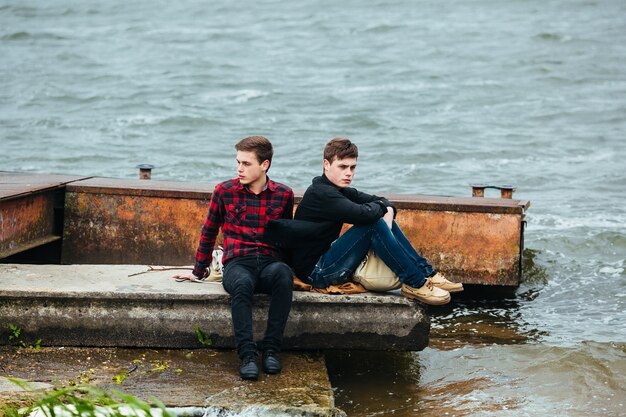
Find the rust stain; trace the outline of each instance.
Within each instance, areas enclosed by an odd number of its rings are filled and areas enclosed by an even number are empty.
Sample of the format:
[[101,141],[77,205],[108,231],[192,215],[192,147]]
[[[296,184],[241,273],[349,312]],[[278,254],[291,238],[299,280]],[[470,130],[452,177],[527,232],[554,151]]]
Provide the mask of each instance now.
[[501,285],[517,285],[519,278],[519,262],[521,254],[520,232],[521,226],[521,215],[447,212],[421,210],[419,211],[403,210],[398,213],[397,221],[417,251],[451,279],[465,283]]
[[29,194],[19,198],[0,201],[0,258],[8,256],[29,248],[36,241],[54,236],[54,193]]
[[[133,180],[95,179],[76,181],[66,187],[66,195],[62,262],[67,263],[125,263],[187,265],[192,263],[211,194],[207,185]],[[399,195],[389,197],[399,210],[397,220],[416,250],[451,279],[465,283],[492,285],[518,285],[522,244],[521,238],[523,215],[531,203],[523,200]],[[48,190],[33,193],[32,178],[28,176],[14,184],[7,185],[0,203],[0,258],[20,251],[35,243],[54,237],[55,227],[55,193]],[[25,190],[30,193],[22,195],[15,194]],[[52,179],[45,176],[46,184]]]
[[[210,194],[203,199],[132,195],[89,193],[80,191],[66,193],[65,223],[63,247],[63,263],[123,263],[185,265],[192,265],[200,232],[208,207]],[[419,204],[412,209],[409,201],[405,201],[396,219],[417,251],[452,280],[470,284],[499,285],[519,285],[520,270],[522,214],[469,211],[442,211],[439,206],[432,210],[426,210]]]
[[[398,211],[396,221],[419,254],[427,259],[439,271],[445,274],[449,280],[470,284],[514,286],[519,285],[521,248],[521,216],[516,214],[471,213],[465,212],[418,210],[403,209]],[[342,233],[349,229],[350,225],[345,224],[342,229]]]
[[63,263],[122,263],[186,265],[191,264],[197,247],[200,232],[208,207],[208,201],[201,200],[77,193],[69,192],[66,196],[65,220],[63,250]]

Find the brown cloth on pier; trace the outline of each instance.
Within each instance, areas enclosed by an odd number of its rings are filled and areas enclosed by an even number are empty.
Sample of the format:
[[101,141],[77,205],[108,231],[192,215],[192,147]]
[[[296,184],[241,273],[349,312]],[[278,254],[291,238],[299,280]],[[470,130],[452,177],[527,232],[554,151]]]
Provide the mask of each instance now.
[[321,293],[328,294],[352,294],[368,292],[361,284],[356,283],[352,281],[348,281],[342,284],[338,285],[332,285],[328,287],[324,288],[313,288],[312,285],[306,283],[299,279],[298,277],[294,276],[293,289],[297,291],[308,291]]

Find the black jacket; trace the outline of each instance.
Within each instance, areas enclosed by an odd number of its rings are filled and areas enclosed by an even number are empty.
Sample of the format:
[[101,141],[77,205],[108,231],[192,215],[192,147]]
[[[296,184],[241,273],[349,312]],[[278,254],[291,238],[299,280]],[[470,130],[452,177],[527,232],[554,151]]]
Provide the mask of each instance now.
[[338,238],[343,224],[363,225],[370,224],[383,217],[389,207],[393,207],[389,201],[385,198],[360,192],[351,187],[341,188],[335,186],[323,175],[313,179],[298,206],[293,220],[273,220],[268,223],[265,233],[265,239],[270,243],[283,248],[288,248],[292,250],[291,263],[298,277],[305,280],[309,276],[318,260],[328,249],[333,241]]

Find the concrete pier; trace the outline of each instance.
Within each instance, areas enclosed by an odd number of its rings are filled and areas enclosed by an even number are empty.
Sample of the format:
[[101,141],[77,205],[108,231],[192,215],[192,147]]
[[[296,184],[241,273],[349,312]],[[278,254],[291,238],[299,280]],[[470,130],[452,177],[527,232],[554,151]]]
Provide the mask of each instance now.
[[[8,343],[6,326],[10,324],[19,327],[26,344],[41,338],[43,346],[100,346],[171,348],[196,348],[202,346],[196,333],[196,327],[208,338],[213,348],[234,348],[229,298],[220,283],[177,283],[171,277],[177,270],[145,272],[149,269],[142,265],[54,265],[0,264],[0,321],[3,334],[0,343]],[[393,293],[368,293],[352,295],[329,295],[305,292],[294,292],[294,301],[285,334],[284,345],[286,349],[308,350],[327,349],[345,349],[419,351],[428,345],[429,320],[422,305]],[[253,318],[256,338],[261,341],[267,318],[268,296],[258,294],[255,299]]]

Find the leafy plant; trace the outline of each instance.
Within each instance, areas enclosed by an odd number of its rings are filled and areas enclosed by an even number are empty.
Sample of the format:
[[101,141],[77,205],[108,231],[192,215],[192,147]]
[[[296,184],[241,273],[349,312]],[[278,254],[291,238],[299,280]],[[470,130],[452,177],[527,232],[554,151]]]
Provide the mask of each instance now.
[[8,326],[8,330],[9,330],[11,334],[9,336],[9,341],[20,341],[21,330],[22,329],[17,326],[13,324],[9,324]]
[[94,369],[90,369],[81,373],[76,376],[76,379],[67,381],[67,385],[73,386],[90,383],[92,381],[92,377],[96,374],[96,370]]
[[209,347],[213,344],[212,343],[211,339],[206,336],[204,332],[200,329],[198,325],[195,325],[194,327],[198,340],[204,348],[205,347]]
[[115,384],[121,384],[127,379],[131,372],[126,369],[125,369],[120,372],[119,373],[112,376],[112,380],[113,380]]
[[[40,393],[32,389],[26,381],[14,379],[8,379],[13,383],[34,394],[35,398],[27,407],[18,409],[7,407],[3,410],[6,417],[26,417],[39,410],[46,417],[55,417],[61,415],[75,417],[79,417],[105,415],[109,417],[174,417],[174,414],[167,410],[162,402],[155,398],[151,399],[151,404],[129,394],[118,391],[107,392],[97,387],[86,385],[73,386]],[[154,407],[159,410],[156,413]]]
[[42,339],[38,339],[34,344],[27,344],[21,337],[22,333],[22,329],[18,326],[13,324],[8,324],[7,328],[9,331],[8,341],[16,345],[20,348],[28,348],[36,350],[40,350],[41,346]]
[[151,368],[150,370],[154,372],[162,372],[166,370],[170,367],[170,361],[168,360],[155,360],[151,361]]

